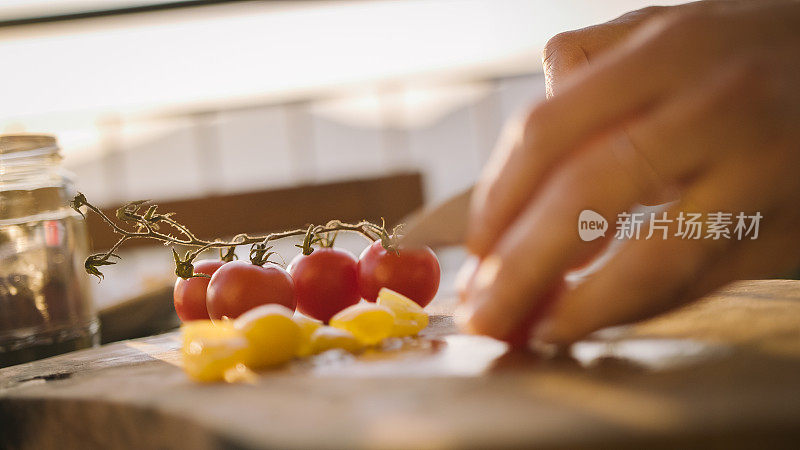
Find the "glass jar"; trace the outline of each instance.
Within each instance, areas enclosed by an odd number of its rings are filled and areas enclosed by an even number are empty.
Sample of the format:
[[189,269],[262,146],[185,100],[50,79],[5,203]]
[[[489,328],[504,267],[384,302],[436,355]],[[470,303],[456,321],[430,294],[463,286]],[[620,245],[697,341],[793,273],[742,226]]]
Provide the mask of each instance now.
[[96,345],[98,341],[98,322],[89,293],[88,278],[82,267],[88,252],[88,236],[83,218],[68,206],[76,191],[70,174],[60,166],[61,157],[55,137],[47,135],[18,134],[0,136],[0,368]]

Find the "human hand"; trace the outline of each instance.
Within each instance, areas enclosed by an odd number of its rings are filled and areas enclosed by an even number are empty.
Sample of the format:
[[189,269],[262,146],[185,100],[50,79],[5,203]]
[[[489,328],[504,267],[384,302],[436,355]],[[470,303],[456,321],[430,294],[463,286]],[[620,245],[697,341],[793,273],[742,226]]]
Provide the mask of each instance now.
[[636,204],[678,193],[680,200],[666,211],[671,219],[681,212],[758,212],[764,217],[756,240],[656,239],[627,241],[603,267],[577,285],[564,290],[535,331],[538,340],[568,344],[599,328],[643,319],[691,301],[732,280],[777,275],[800,264],[800,77],[800,2],[772,2],[704,2],[672,8],[650,9],[574,34],[561,35],[547,45],[545,67],[550,99],[532,107],[524,122],[507,129],[475,190],[467,247],[481,259],[474,276],[469,277],[464,294],[467,327],[474,332],[502,338],[515,331],[545,293],[560,282],[566,272],[597,255],[610,238],[584,243],[576,233],[578,213],[587,208],[613,219]]

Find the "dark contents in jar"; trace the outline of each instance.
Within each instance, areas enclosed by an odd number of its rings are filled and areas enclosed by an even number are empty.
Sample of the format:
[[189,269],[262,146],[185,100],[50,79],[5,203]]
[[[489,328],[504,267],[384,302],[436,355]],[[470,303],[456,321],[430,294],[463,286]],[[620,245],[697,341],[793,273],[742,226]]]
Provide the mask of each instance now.
[[87,278],[80,265],[83,252],[76,251],[75,241],[81,233],[73,227],[79,219],[67,214],[63,217],[51,217],[47,220],[30,222],[0,227],[0,255],[2,262],[0,269],[0,367],[21,363],[96,345],[98,328],[91,303],[86,293]]

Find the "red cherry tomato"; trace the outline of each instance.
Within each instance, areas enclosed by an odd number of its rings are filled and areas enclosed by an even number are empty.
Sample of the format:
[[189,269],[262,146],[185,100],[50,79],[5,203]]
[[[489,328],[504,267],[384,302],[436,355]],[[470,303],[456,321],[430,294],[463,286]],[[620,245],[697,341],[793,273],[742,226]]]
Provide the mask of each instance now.
[[[195,277],[185,280],[179,277],[176,281],[173,293],[175,311],[182,322],[194,320],[209,320],[209,315],[206,304],[206,295],[209,282],[209,278],[199,277]],[[225,261],[215,260],[203,260],[193,263],[195,273],[202,273],[210,276],[225,263]]]
[[398,253],[390,252],[383,248],[380,241],[376,241],[362,252],[358,265],[359,275],[359,285],[361,296],[369,301],[375,301],[381,287],[386,287],[402,294],[424,307],[431,301],[437,292],[440,280],[440,267],[437,257],[429,247],[415,248],[401,248]]
[[289,267],[289,271],[295,283],[297,308],[301,313],[319,320],[326,322],[334,315],[343,309],[359,302],[360,298],[358,286],[358,260],[349,252],[335,248],[317,248],[309,256],[301,254],[294,258]]
[[295,300],[294,283],[289,273],[279,266],[268,264],[263,267],[258,266],[245,261],[234,261],[224,265],[215,272],[208,285],[206,304],[210,318],[216,320],[226,317],[232,319],[257,306],[274,303],[282,305],[295,310]]

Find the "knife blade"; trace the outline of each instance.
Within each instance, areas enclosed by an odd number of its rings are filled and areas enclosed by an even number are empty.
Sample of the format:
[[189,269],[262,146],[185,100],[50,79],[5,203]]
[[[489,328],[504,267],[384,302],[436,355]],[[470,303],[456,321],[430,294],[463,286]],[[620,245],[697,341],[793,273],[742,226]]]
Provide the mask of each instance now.
[[465,190],[431,207],[424,208],[408,217],[399,243],[405,246],[420,246],[427,245],[433,247],[439,247],[461,245],[465,242],[467,229],[470,201],[474,185]]

